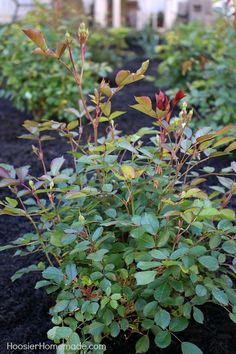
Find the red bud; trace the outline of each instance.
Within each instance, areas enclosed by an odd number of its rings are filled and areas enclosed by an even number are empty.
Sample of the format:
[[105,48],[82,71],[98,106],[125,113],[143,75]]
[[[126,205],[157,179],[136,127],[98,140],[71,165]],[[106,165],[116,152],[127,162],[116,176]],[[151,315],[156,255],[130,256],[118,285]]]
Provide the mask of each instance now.
[[170,107],[169,103],[169,99],[168,98],[165,94],[164,92],[160,91],[159,94],[157,94],[155,95],[156,99],[156,105],[159,110],[164,111],[168,111]]
[[179,101],[183,99],[186,95],[186,93],[182,90],[181,90],[177,92],[173,101],[172,102],[172,108],[174,108]]

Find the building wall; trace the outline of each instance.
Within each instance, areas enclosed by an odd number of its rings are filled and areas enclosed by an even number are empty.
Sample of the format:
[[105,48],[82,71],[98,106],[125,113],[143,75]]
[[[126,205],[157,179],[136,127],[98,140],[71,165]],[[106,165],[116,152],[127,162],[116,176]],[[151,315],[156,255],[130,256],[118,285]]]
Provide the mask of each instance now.
[[[0,23],[8,23],[20,18],[24,17],[28,11],[32,10],[34,5],[33,4],[33,0],[0,0]],[[42,3],[48,3],[51,1],[49,0],[41,0]]]
[[[172,27],[178,17],[182,18],[185,16],[188,20],[199,19],[207,23],[212,22],[212,15],[210,9],[212,0],[137,0],[139,9],[133,16],[135,20],[137,29],[142,29],[146,25],[152,21],[154,28],[157,24],[157,18],[158,12],[164,13],[164,28],[168,28]],[[0,23],[5,23],[10,22],[18,18],[22,18],[27,12],[33,8],[33,0],[0,0]],[[104,27],[107,27],[108,9],[108,4],[109,0],[83,0],[85,10],[88,14],[92,4],[94,4],[94,12],[95,20]],[[117,12],[116,4],[121,3],[122,0],[113,0],[115,5],[113,11],[113,20],[112,22],[113,26],[118,27],[121,23],[120,16]],[[195,3],[201,3],[203,10],[201,13],[195,13],[192,9]],[[50,3],[52,0],[38,0],[43,3]],[[219,0],[217,5],[221,5],[226,0]],[[178,12],[187,11],[186,16]],[[22,6],[15,6],[17,2]],[[126,0],[131,2],[134,0]]]

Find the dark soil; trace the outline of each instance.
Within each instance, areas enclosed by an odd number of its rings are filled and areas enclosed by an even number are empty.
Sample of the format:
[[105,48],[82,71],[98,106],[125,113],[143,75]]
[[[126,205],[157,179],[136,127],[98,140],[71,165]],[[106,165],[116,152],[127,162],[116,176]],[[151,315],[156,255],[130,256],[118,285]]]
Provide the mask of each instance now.
[[[54,296],[47,296],[44,290],[35,290],[34,286],[39,277],[36,273],[29,274],[14,283],[9,279],[18,269],[31,264],[44,256],[40,255],[33,255],[29,257],[14,257],[12,251],[1,252],[0,265],[0,279],[1,283],[0,294],[0,331],[1,345],[0,354],[14,353],[27,354],[33,353],[37,354],[52,353],[43,351],[16,351],[7,349],[7,341],[20,344],[48,342],[46,334],[51,325],[49,312],[49,308],[53,305]],[[204,310],[206,318],[204,325],[192,324],[186,332],[180,335],[181,340],[192,341],[201,347],[205,354],[236,354],[236,339],[235,335],[236,326],[230,321],[226,312],[215,306],[206,306]],[[16,167],[30,164],[32,173],[41,173],[39,164],[31,152],[31,142],[16,138],[25,131],[21,126],[24,120],[28,117],[14,109],[8,101],[0,100],[0,163],[12,164]],[[134,104],[134,96],[148,95],[154,99],[155,89],[151,83],[146,81],[141,81],[133,85],[128,86],[115,98],[113,108],[119,110],[128,110],[127,114],[119,119],[118,129],[126,133],[132,133],[144,126],[151,126],[153,120],[127,106]],[[0,243],[5,244],[31,230],[27,222],[20,218],[0,216]],[[114,354],[125,353],[130,354],[135,352],[134,348],[137,337],[133,336],[126,340],[123,335],[115,339],[106,342],[108,354]],[[48,161],[54,158],[66,153],[67,149],[66,143],[62,139],[55,141],[44,143]],[[170,348],[161,351],[153,345],[149,353],[181,354],[179,342],[174,342]],[[140,61],[128,62],[125,68],[135,71],[140,65]],[[154,62],[151,66],[148,74],[156,74],[157,63]],[[0,190],[0,198],[9,192],[6,190]],[[221,160],[219,167],[223,167],[225,162]]]

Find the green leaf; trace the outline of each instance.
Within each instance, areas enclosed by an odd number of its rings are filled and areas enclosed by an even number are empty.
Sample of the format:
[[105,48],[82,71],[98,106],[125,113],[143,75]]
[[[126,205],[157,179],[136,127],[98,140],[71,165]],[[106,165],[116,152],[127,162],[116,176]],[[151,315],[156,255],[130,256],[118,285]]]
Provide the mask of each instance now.
[[127,112],[125,111],[117,111],[113,112],[109,117],[109,120],[113,120],[120,116],[125,114]]
[[147,336],[142,336],[136,343],[135,347],[136,351],[136,353],[146,353],[148,351],[150,344],[149,337]]
[[40,280],[42,281],[38,281],[35,286],[35,289],[37,289],[47,286],[51,284],[49,281],[45,280]]
[[137,285],[145,285],[149,284],[154,281],[155,277],[157,273],[157,271],[145,271],[141,272],[138,272],[134,274],[134,275],[136,279]]
[[99,304],[95,302],[94,302],[90,303],[90,304],[87,309],[87,313],[88,312],[95,315],[97,312],[99,308]]
[[155,250],[150,251],[149,254],[154,258],[158,259],[163,260],[167,259],[167,255],[163,252],[159,250],[153,249]]
[[17,200],[16,200],[12,198],[6,197],[6,200],[11,207],[15,208],[18,204]]
[[151,302],[146,304],[143,309],[144,316],[147,317],[150,315],[155,313],[156,311],[157,305],[157,301],[153,301]]
[[236,241],[234,240],[227,240],[229,241],[225,241],[222,246],[223,250],[227,253],[232,254],[236,254]]
[[[109,184],[103,184],[102,189],[102,191],[109,193],[111,193],[113,189],[113,185],[108,183]],[[106,211],[104,212],[109,216]],[[112,210],[114,210],[113,208]]]
[[63,230],[54,230],[50,232],[50,243],[54,246],[58,247],[62,247],[63,245],[61,241],[64,236],[64,234]]
[[178,332],[185,330],[188,326],[188,320],[184,317],[176,317],[171,320],[169,328],[171,330],[169,331]]
[[229,152],[234,151],[232,150],[236,150],[236,142],[234,142],[230,144],[224,151],[228,153]]
[[124,85],[125,81],[129,76],[130,75],[130,71],[126,70],[120,70],[117,74],[115,80],[115,81],[117,85],[122,87]]
[[157,247],[162,247],[166,245],[169,239],[170,235],[169,231],[167,230],[163,230],[159,233],[157,243]]
[[103,323],[94,321],[95,322],[92,322],[88,327],[90,335],[91,333],[93,336],[97,336],[101,335],[105,326]]
[[193,317],[195,320],[197,322],[201,324],[203,324],[204,320],[204,315],[202,311],[196,307],[194,305],[193,310]]
[[113,309],[117,309],[119,305],[117,301],[118,300],[112,299],[110,302],[110,304]]
[[97,189],[96,188],[88,187],[86,188],[84,188],[81,190],[80,191],[74,190],[71,191],[66,194],[65,199],[70,200],[81,198],[88,197],[88,196],[97,195],[98,193]]
[[167,347],[171,344],[171,334],[167,331],[160,331],[156,334],[155,338],[155,342],[156,344],[159,348],[163,348],[163,349]]
[[115,218],[117,214],[117,212],[114,208],[110,208],[106,210],[105,213],[105,214],[111,218]]
[[67,263],[66,269],[66,273],[67,277],[66,284],[67,285],[71,284],[74,279],[75,279],[77,275],[77,271],[76,266],[74,263],[69,263],[68,265]]
[[83,241],[77,244],[73,250],[71,251],[71,255],[72,254],[85,251],[85,250],[89,249],[90,243],[90,242],[86,240],[84,241]]
[[148,249],[155,247],[155,242],[153,236],[148,234],[144,234],[138,238],[137,239],[137,247],[142,248],[140,249],[146,248],[150,248]]
[[48,279],[53,281],[58,284],[62,282],[64,280],[64,276],[61,270],[55,267],[49,267],[45,269],[42,274],[45,279]]
[[56,315],[56,313],[64,311],[68,306],[69,302],[69,300],[62,300],[58,302],[57,302],[53,309],[53,311]]
[[118,336],[120,332],[120,328],[119,324],[115,321],[113,321],[110,326],[110,333],[112,337],[116,337]]
[[189,256],[200,256],[206,253],[207,251],[206,247],[198,245],[199,246],[195,246],[189,249]]
[[[138,154],[138,152],[129,142],[125,141],[120,141],[122,142],[119,142],[118,146],[125,150],[127,150],[136,154]],[[127,165],[122,165],[125,166],[129,166]],[[130,165],[129,167],[131,167]]]
[[159,228],[159,222],[157,218],[154,213],[146,213],[142,216],[141,220],[141,224],[142,226],[146,231],[152,235],[156,235],[157,232]]
[[161,309],[156,313],[155,318],[155,320],[156,324],[162,328],[163,329],[165,329],[169,325],[171,318],[169,312],[165,311],[167,310]]
[[202,297],[206,296],[207,294],[207,290],[205,286],[199,284],[198,286],[197,284],[195,291],[196,289],[196,292],[197,296]]
[[58,342],[62,339],[68,339],[70,335],[72,335],[73,332],[71,328],[69,327],[63,327],[55,326],[47,332],[48,338],[53,341]]
[[208,207],[210,208],[204,208],[203,211],[202,209],[198,215],[201,219],[211,219],[215,217],[215,216],[219,216],[219,212],[216,208],[212,208]]
[[175,259],[173,260],[180,258],[185,255],[187,254],[189,249],[187,247],[184,247],[180,248],[175,251],[171,254],[170,259]]
[[216,142],[213,146],[213,148],[216,147],[218,147],[227,143],[231,142],[235,140],[235,137],[224,137],[222,138]]
[[137,263],[137,267],[142,270],[146,270],[158,267],[162,265],[160,262],[154,262],[150,261],[150,262],[141,261]]
[[142,328],[146,329],[147,330],[152,329],[154,325],[154,321],[150,319],[144,319],[142,322]]
[[236,324],[236,313],[229,313],[229,316],[232,321]]
[[5,251],[5,250],[15,248],[15,246],[13,245],[5,245],[0,247],[0,252]]
[[209,245],[211,249],[215,249],[219,246],[221,242],[221,238],[220,235],[216,235],[212,237],[211,236],[209,243]]
[[145,233],[145,231],[143,227],[138,227],[131,230],[131,236],[136,239],[138,239],[142,237]]
[[73,120],[75,121],[71,121],[68,125],[67,128],[68,130],[72,130],[78,127],[79,123],[79,121],[77,120]]
[[103,258],[106,253],[108,253],[108,250],[106,249],[101,249],[99,250],[94,253],[89,254],[87,257],[87,259],[89,259],[95,262],[100,262]]
[[100,103],[100,106],[103,113],[106,117],[109,117],[111,113],[111,102],[109,101],[107,101],[103,103]]
[[235,211],[230,209],[222,209],[219,213],[220,216],[229,220],[234,221],[235,219]]
[[119,293],[115,293],[111,295],[111,299],[116,300],[122,299],[121,298],[121,294]]
[[181,346],[182,352],[184,354],[203,354],[203,353],[195,344],[188,342],[182,342]]
[[168,283],[166,283],[168,282],[164,283],[157,287],[154,293],[154,296],[157,301],[161,302],[161,303],[165,301],[165,299],[169,297],[170,295],[171,289]]
[[98,227],[94,232],[92,235],[92,240],[95,241],[102,235],[103,231],[103,227]]
[[157,115],[155,111],[153,110],[152,106],[152,102],[150,98],[146,96],[142,96],[140,97],[135,97],[135,99],[138,103],[136,104],[131,106],[132,108],[137,110],[153,118],[157,118]]
[[227,306],[229,301],[228,302],[228,297],[226,293],[224,291],[217,288],[215,288],[212,290],[212,294],[215,300],[221,304]]
[[53,159],[51,163],[51,166],[50,167],[52,175],[55,176],[58,174],[62,166],[65,161],[64,157],[62,155],[61,157]]
[[11,278],[12,282],[13,282],[18,279],[22,277],[25,274],[29,273],[33,271],[39,271],[39,267],[38,269],[37,265],[30,265],[30,266],[22,268],[16,271],[12,277],[11,275]]
[[198,260],[204,267],[211,271],[216,271],[219,267],[219,265],[217,259],[212,256],[203,256],[198,259]]
[[81,341],[79,336],[75,331],[69,338],[67,342],[67,346],[68,345],[72,347],[70,348],[77,347],[80,345]]
[[121,330],[125,332],[127,329],[128,331],[129,325],[129,321],[125,319],[122,319],[120,323]]

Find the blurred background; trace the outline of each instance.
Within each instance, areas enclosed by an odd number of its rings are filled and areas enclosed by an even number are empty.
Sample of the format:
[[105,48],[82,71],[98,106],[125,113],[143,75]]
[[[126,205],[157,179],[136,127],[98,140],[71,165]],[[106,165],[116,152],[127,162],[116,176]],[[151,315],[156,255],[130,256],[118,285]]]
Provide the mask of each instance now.
[[[221,125],[236,121],[235,111],[236,99],[235,89],[236,77],[236,23],[235,0],[73,0],[0,0],[0,98],[10,101],[14,107],[24,112],[29,112],[32,118],[36,120],[58,119],[63,120],[74,119],[68,112],[69,107],[78,107],[79,101],[77,90],[72,77],[70,78],[59,62],[31,55],[34,45],[22,32],[22,28],[32,27],[43,31],[50,48],[54,48],[58,41],[62,42],[67,31],[73,36],[78,68],[80,66],[79,45],[76,35],[79,25],[83,20],[89,28],[90,35],[87,43],[84,86],[85,94],[90,94],[103,77],[111,81],[119,68],[126,68],[135,71],[145,59],[151,59],[147,80],[141,84],[140,91],[146,86],[152,95],[160,89],[165,91],[170,95],[181,89],[187,91],[189,104],[195,109],[196,124]],[[67,61],[68,52],[62,58]]]
[[137,29],[141,29],[151,22],[153,28],[162,29],[168,29],[177,21],[181,21],[186,22],[195,20],[199,20],[205,23],[209,24],[214,22],[215,16],[214,8],[221,9],[224,5],[225,1],[200,0],[113,0],[69,0],[65,1],[61,0],[39,0],[36,2],[33,0],[1,0],[0,5],[0,23],[8,23],[24,17],[30,11],[34,9],[36,3],[51,6],[59,10],[65,6],[74,8],[79,13],[90,17],[92,22],[99,24],[103,27],[111,27],[130,26]]

